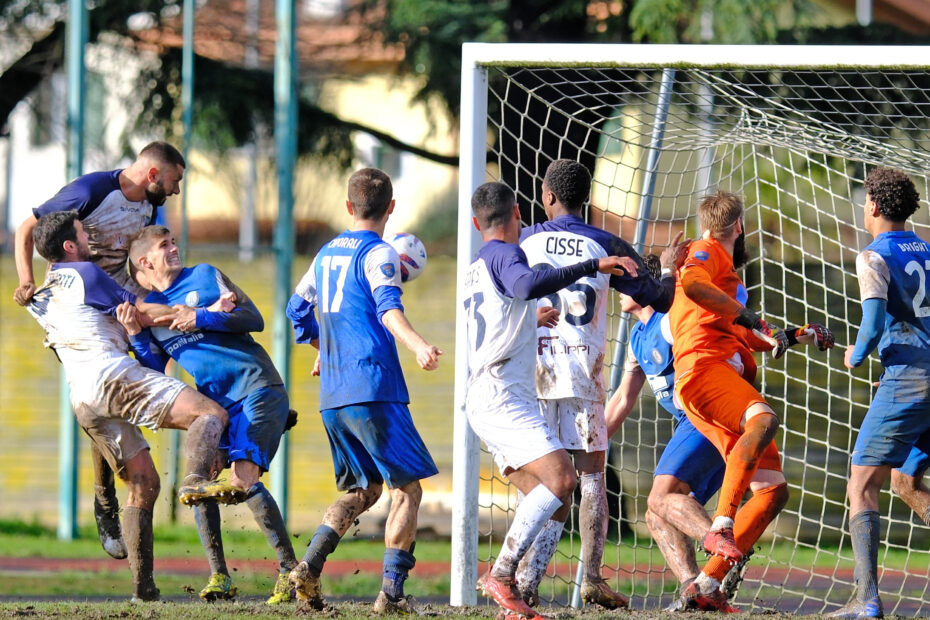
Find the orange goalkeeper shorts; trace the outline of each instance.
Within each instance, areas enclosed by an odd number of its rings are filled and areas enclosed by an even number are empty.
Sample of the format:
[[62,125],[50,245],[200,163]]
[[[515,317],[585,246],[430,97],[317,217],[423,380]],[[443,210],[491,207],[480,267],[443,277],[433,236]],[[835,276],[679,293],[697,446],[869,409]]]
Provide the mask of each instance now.
[[[731,366],[724,361],[697,366],[676,382],[676,391],[683,409],[691,422],[718,450],[726,459],[741,435],[740,422],[743,415],[753,404],[767,404],[762,395]],[[781,471],[780,456],[773,440],[765,449],[760,459],[759,469]]]

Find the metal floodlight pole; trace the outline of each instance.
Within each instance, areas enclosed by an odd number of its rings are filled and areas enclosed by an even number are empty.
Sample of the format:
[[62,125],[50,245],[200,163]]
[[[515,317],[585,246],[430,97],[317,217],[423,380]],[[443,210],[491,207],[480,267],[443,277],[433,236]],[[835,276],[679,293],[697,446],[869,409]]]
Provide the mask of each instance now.
[[[87,12],[84,0],[69,0],[69,20],[67,28],[66,59],[68,81],[67,102],[67,178],[73,179],[81,175],[83,168],[84,143],[83,139],[85,92],[84,86],[85,76],[84,50],[88,35]],[[60,367],[59,446],[59,500],[57,537],[63,540],[74,540],[77,536],[77,514],[78,440],[77,423],[70,404],[70,392],[63,367]]]
[[[297,103],[296,14],[294,0],[276,0],[277,41],[276,46],[274,89],[275,103],[275,139],[277,155],[278,193],[278,215],[273,242],[276,261],[272,347],[274,361],[286,384],[290,384],[291,368],[291,349],[290,326],[284,311],[292,290],[291,275],[295,242],[294,235],[293,210],[294,203],[293,180],[297,149],[298,112]],[[286,523],[288,511],[289,442],[286,434],[282,437],[272,470],[272,491]]]
[[[182,75],[181,94],[182,116],[184,137],[182,146],[184,159],[187,164],[188,174],[190,170],[190,157],[193,117],[194,61],[194,40],[195,0],[183,0],[182,14],[183,20]],[[188,208],[188,191],[183,191],[181,198],[181,230],[178,239],[182,262],[185,258],[188,249],[189,233]]]
[[[182,53],[181,98],[183,132],[182,155],[187,165],[188,185],[190,181],[190,154],[193,129],[194,49],[193,45],[195,24],[195,0],[184,0],[182,7]],[[166,484],[170,491],[169,520],[173,523],[177,522],[177,512],[178,504],[175,500],[179,484],[180,430],[170,430],[170,435],[168,467]],[[189,247],[189,239],[188,192],[186,187],[181,196],[180,232],[178,238],[178,243],[182,264],[186,261]],[[172,375],[178,377],[180,373],[178,365],[174,363]]]
[[488,83],[486,70],[477,66],[474,57],[469,51],[470,45],[463,45],[462,74],[462,105],[460,117],[460,158],[457,261],[456,328],[453,440],[453,475],[452,536],[450,590],[450,606],[476,605],[477,595],[474,585],[477,579],[479,462],[480,451],[478,439],[468,423],[465,412],[465,383],[468,372],[467,361],[467,337],[464,304],[464,284],[467,271],[480,246],[480,238],[472,225],[470,202],[473,191],[485,180],[487,140],[487,99]]

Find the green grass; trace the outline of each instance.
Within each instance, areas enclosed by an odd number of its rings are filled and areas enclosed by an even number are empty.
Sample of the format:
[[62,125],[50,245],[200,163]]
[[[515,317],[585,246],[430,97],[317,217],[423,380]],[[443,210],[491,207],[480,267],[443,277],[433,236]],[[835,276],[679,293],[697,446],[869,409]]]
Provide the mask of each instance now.
[[[96,527],[84,526],[79,529],[79,538],[72,541],[60,541],[52,528],[36,523],[0,519],[0,556],[11,557],[83,558],[96,558],[105,557],[97,538]],[[157,557],[186,557],[192,553],[201,554],[200,542],[195,528],[184,525],[155,525],[154,530],[155,552]],[[251,529],[243,530],[226,528],[223,532],[224,547],[228,559],[267,559],[272,552],[261,534]],[[380,560],[383,552],[383,544],[380,540],[356,539],[347,537],[340,544],[334,558],[345,560]],[[451,545],[448,541],[432,541],[426,540],[417,542],[416,555],[419,561],[449,561]],[[295,550],[299,554],[308,540],[303,537],[294,541]]]
[[[257,620],[291,618],[295,617],[295,609],[292,605],[270,608],[257,601],[206,604],[198,602],[191,603],[165,602],[136,605],[115,602],[95,603],[58,602],[52,603],[0,603],[0,617],[79,618],[98,620],[123,619],[151,620],[157,618],[169,618],[173,620],[211,620],[236,616]],[[488,605],[453,607],[433,603],[420,606],[425,615],[437,617],[487,619],[497,617],[497,607]],[[370,603],[346,602],[339,601],[327,610],[306,615],[296,611],[297,616],[316,618],[338,618],[342,620],[368,619],[372,616]],[[587,620],[608,620],[623,617],[631,617],[629,613],[591,609],[576,610],[559,607],[540,610],[550,618],[564,620],[581,617]],[[635,612],[635,617],[642,620],[681,618],[681,614],[673,614],[655,610]],[[747,620],[755,619],[776,620],[799,617],[795,615],[772,613],[758,614],[741,614],[740,618]],[[705,613],[693,612],[690,617],[714,617]]]

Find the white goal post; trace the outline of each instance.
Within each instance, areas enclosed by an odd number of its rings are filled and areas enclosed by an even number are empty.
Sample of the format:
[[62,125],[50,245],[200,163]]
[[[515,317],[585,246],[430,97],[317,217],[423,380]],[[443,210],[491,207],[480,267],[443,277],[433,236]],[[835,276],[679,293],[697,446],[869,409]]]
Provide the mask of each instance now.
[[[911,220],[917,233],[930,238],[930,47],[496,44],[463,45],[456,326],[451,605],[475,604],[475,579],[492,559],[513,512],[515,497],[470,429],[464,411],[467,350],[462,288],[465,273],[481,244],[469,211],[472,191],[487,180],[499,180],[514,188],[527,224],[545,217],[537,199],[545,167],[555,158],[579,159],[593,171],[594,183],[587,219],[632,242],[642,254],[663,249],[680,229],[695,237],[698,198],[716,187],[743,194],[747,208],[747,244],[752,258],[744,274],[752,307],[775,325],[825,322],[835,332],[839,346],[830,355],[796,348],[778,361],[765,356],[759,367],[760,388],[783,422],[777,438],[791,495],[788,505],[756,546],[736,602],[741,608],[817,614],[847,601],[853,583],[845,490],[851,449],[880,371],[876,360],[853,373],[842,367],[842,347],[854,341],[860,314],[854,257],[869,240],[861,227],[864,173],[878,164],[899,168],[911,175],[921,196],[921,207]],[[612,442],[608,469],[619,486],[612,491],[616,531],[604,553],[605,573],[614,588],[631,596],[634,609],[668,604],[677,584],[650,537],[642,519],[656,461],[671,433],[673,423],[646,391]],[[887,614],[918,615],[930,613],[930,529],[885,487],[880,498],[881,536],[879,583]],[[568,605],[579,554],[577,523],[572,518],[540,593],[545,602]],[[606,384],[613,390],[619,380],[630,321],[611,300]]]

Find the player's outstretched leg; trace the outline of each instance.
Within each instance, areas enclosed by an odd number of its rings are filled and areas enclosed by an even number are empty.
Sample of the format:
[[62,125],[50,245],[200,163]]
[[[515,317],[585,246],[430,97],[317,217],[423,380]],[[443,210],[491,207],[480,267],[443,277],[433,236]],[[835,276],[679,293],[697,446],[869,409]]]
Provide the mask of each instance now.
[[581,500],[579,515],[584,576],[580,589],[583,602],[602,606],[608,609],[628,607],[629,601],[626,597],[612,590],[601,576],[601,565],[608,527],[608,515],[605,481],[603,471],[592,473],[586,473],[580,476]]
[[335,549],[342,537],[358,516],[376,503],[382,493],[382,488],[380,484],[364,489],[352,489],[331,505],[324,514],[323,521],[314,534],[302,559],[289,574],[290,585],[295,589],[298,602],[298,609],[305,608],[322,610],[325,604],[321,592],[320,578],[326,559]]
[[115,488],[115,479],[113,471],[94,442],[91,441],[91,458],[94,469],[94,513],[100,541],[107,554],[116,559],[125,559],[127,555],[127,550],[123,540],[119,517],[119,504]]
[[217,600],[231,600],[238,594],[237,588],[233,583],[226,564],[221,532],[221,522],[219,506],[215,500],[208,500],[194,506],[194,515],[199,537],[209,563],[211,575],[207,585],[199,593],[200,598],[209,602]]
[[[781,472],[766,470],[762,475],[772,482],[760,483],[770,485],[754,489],[753,495],[737,512],[735,522],[735,534],[736,544],[742,558],[746,556],[753,545],[786,504],[788,497],[787,485]],[[727,594],[722,587],[722,581],[736,563],[715,554],[709,560],[697,578],[683,591],[682,598],[686,608],[706,610],[738,611],[727,604]]]
[[212,473],[217,459],[219,439],[228,421],[228,413],[215,402],[190,388],[185,388],[179,393],[167,415],[162,422],[162,427],[187,430],[184,446],[187,463],[185,477],[178,491],[178,497],[181,504],[192,505],[209,499],[228,504],[239,503],[245,499],[246,489],[240,489],[229,483],[213,479]]
[[745,422],[742,435],[736,443],[727,458],[727,464],[716,512],[710,530],[704,538],[703,545],[704,550],[712,555],[719,556],[734,563],[743,558],[734,538],[734,519],[743,496],[748,489],[758,467],[759,459],[766,448],[771,442],[779,426],[777,417],[770,410],[752,416]]
[[246,503],[252,512],[257,523],[274,551],[279,564],[279,575],[272,594],[266,603],[270,605],[275,605],[290,602],[292,598],[292,589],[288,580],[288,575],[297,566],[297,561],[293,547],[278,506],[272,495],[265,487],[262,482],[257,482],[249,490]]

